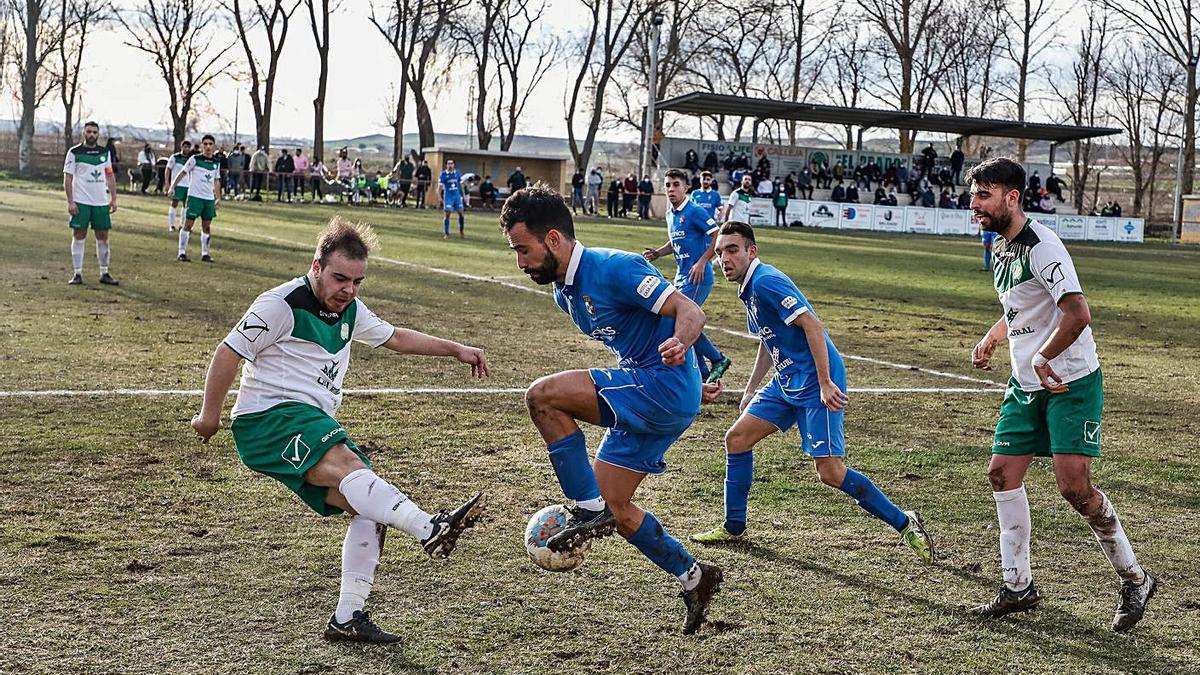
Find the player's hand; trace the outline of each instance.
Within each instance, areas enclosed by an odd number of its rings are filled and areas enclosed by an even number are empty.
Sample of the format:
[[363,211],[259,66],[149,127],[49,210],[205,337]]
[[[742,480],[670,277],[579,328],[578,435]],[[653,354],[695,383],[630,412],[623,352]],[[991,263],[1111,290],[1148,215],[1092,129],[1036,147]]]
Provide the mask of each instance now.
[[461,362],[471,366],[471,376],[480,379],[486,377],[490,377],[490,371],[486,356],[483,350],[476,348],[467,346],[463,346],[455,357]]
[[1060,377],[1051,367],[1049,363],[1040,366],[1034,365],[1033,370],[1038,377],[1042,387],[1052,394],[1064,393],[1069,390],[1068,386],[1063,383]]
[[659,345],[659,351],[664,365],[671,366],[677,366],[685,364],[688,348],[677,338],[672,336]]
[[723,383],[719,380],[714,383],[702,383],[702,403],[715,403],[723,392]]
[[698,285],[703,282],[705,275],[705,269],[708,264],[707,262],[701,263],[699,260],[691,269],[689,272],[689,280],[694,285]]
[[220,420],[219,416],[209,419],[202,416],[202,414],[196,414],[191,421],[191,426],[200,437],[202,442],[207,444],[209,440],[220,429]]
[[219,199],[214,201],[214,209],[219,210],[221,207],[221,200]]
[[79,209],[78,205],[74,202],[68,202],[68,211],[71,216],[75,216],[79,214]]
[[745,391],[739,403],[739,413],[744,412],[753,400],[756,392],[752,391]]
[[109,212],[110,214],[115,213],[118,209],[116,201],[115,200],[109,203]]
[[820,390],[821,402],[826,408],[832,412],[839,412],[843,410],[848,402],[848,397],[834,382],[830,381],[820,385]]
[[996,348],[998,343],[988,335],[984,337],[973,349],[971,356],[972,364],[975,368],[985,370],[991,370],[990,363],[990,359]]
[[649,262],[655,261],[659,256],[657,250],[652,248],[646,248],[643,253],[643,257]]

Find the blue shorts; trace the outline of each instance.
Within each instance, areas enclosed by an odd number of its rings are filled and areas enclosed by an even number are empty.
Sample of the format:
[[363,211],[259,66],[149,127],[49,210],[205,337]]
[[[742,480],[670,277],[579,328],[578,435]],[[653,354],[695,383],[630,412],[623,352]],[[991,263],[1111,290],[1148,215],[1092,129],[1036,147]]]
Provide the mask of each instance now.
[[595,368],[589,371],[599,398],[602,425],[609,427],[598,450],[597,460],[640,473],[661,474],[667,466],[664,457],[667,450],[689,427],[700,410],[700,382],[694,352],[689,350],[687,361],[683,366],[638,369],[624,368],[611,369]]
[[674,284],[679,291],[698,305],[703,305],[711,293],[714,286],[714,282],[711,276],[706,273],[706,278],[701,284],[697,285],[692,283],[686,274],[677,276]]
[[444,198],[444,211],[448,212],[453,211],[460,211],[464,210],[463,198],[461,194],[457,194],[453,195],[446,195]]
[[996,233],[988,231],[981,231],[981,242],[986,245],[991,245],[996,237]]
[[798,427],[802,442],[802,449],[809,457],[841,457],[845,455],[844,429],[844,411],[834,413],[822,405],[810,407],[796,405],[784,392],[777,377],[772,377],[770,383],[758,391],[747,408],[746,413],[773,425],[781,431],[786,431],[794,425]]

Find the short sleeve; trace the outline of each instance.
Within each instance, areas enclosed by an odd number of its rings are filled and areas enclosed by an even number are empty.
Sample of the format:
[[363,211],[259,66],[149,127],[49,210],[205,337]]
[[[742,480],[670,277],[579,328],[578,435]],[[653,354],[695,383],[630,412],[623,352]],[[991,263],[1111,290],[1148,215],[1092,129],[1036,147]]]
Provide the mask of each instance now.
[[189,157],[182,167],[181,171],[186,172],[190,172],[194,168],[196,164],[195,159],[195,154],[194,156]]
[[380,318],[364,304],[361,300],[355,299],[357,306],[353,338],[356,341],[374,347],[380,347],[389,340],[395,332],[395,328],[389,323]]
[[611,297],[623,303],[658,314],[669,296],[676,290],[653,265],[641,258],[631,256],[620,261],[615,260],[607,263],[610,267],[607,283],[607,290]]
[[74,153],[68,150],[65,157],[64,164],[63,173],[74,175],[75,167],[75,160]]
[[1082,294],[1082,289],[1070,255],[1062,244],[1053,240],[1039,242],[1030,252],[1030,261],[1039,284],[1049,292],[1056,304],[1065,296],[1073,294]]
[[105,175],[113,175],[112,155],[106,153],[105,158],[103,165],[102,164]]
[[767,307],[778,316],[783,323],[789,325],[803,314],[812,310],[808,300],[790,280],[779,276],[772,275],[766,277],[756,284],[756,293],[762,301],[759,305],[761,309]]
[[261,351],[277,342],[286,335],[290,334],[294,321],[291,309],[284,299],[274,294],[263,294],[258,297],[224,340],[224,344],[248,361],[254,362]]

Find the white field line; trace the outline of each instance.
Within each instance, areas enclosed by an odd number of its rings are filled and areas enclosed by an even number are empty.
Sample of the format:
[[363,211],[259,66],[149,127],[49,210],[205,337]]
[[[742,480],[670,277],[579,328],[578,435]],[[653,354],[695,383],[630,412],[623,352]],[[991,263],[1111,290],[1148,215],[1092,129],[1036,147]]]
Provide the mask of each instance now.
[[[97,397],[196,397],[204,395],[202,389],[155,389],[117,388],[113,389],[74,390],[22,390],[0,391],[0,399],[9,398]],[[398,388],[368,388],[343,390],[348,395],[401,395],[424,394],[464,395],[511,395],[524,394],[526,388],[449,388],[427,387],[402,387]],[[974,393],[993,394],[1002,393],[1003,390],[991,388],[850,388],[849,394],[951,394]],[[238,393],[235,388],[229,395],[234,396]]]
[[[376,255],[373,259],[404,267],[447,275],[469,280],[498,284],[515,290],[547,296],[552,295],[544,290],[506,281],[500,278],[477,275],[424,265]],[[842,353],[843,358],[897,369],[988,385],[999,388],[1006,385],[991,380],[964,375],[922,368],[914,365],[898,363],[867,357]],[[299,247],[305,247],[301,243],[277,237],[225,227],[224,229],[245,236],[258,238]],[[758,338],[743,331],[737,331],[717,326],[709,325],[709,329],[758,342]]]

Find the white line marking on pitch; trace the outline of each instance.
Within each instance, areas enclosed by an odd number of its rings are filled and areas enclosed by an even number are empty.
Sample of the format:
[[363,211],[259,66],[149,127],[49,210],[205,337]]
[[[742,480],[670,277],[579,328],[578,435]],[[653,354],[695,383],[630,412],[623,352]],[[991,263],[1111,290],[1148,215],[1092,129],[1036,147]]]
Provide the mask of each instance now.
[[[200,389],[117,388],[113,389],[73,390],[30,390],[0,391],[0,398],[98,397],[124,396],[137,397],[202,396],[204,392]],[[506,395],[525,394],[526,388],[451,388],[429,387],[402,387],[398,388],[368,388],[344,390],[347,395],[409,395],[413,394],[492,395]],[[989,388],[869,388],[849,388],[849,394],[899,394],[916,393],[939,394],[977,393],[996,394],[1004,390]],[[237,395],[236,388],[229,395]]]
[[[502,277],[493,277],[477,275],[441,268],[424,265],[376,255],[375,259],[400,266],[452,276],[468,280],[492,283],[513,289],[545,296],[551,296],[549,292],[525,285],[504,281]],[[847,354],[842,354],[843,358],[904,370],[989,385],[1000,388],[1005,384],[987,379],[928,369],[908,364],[897,363],[873,358]],[[300,247],[305,245],[293,241],[269,235],[248,232],[229,227],[223,229],[242,235]],[[758,341],[758,338],[745,332],[709,325],[707,328],[742,338]]]

